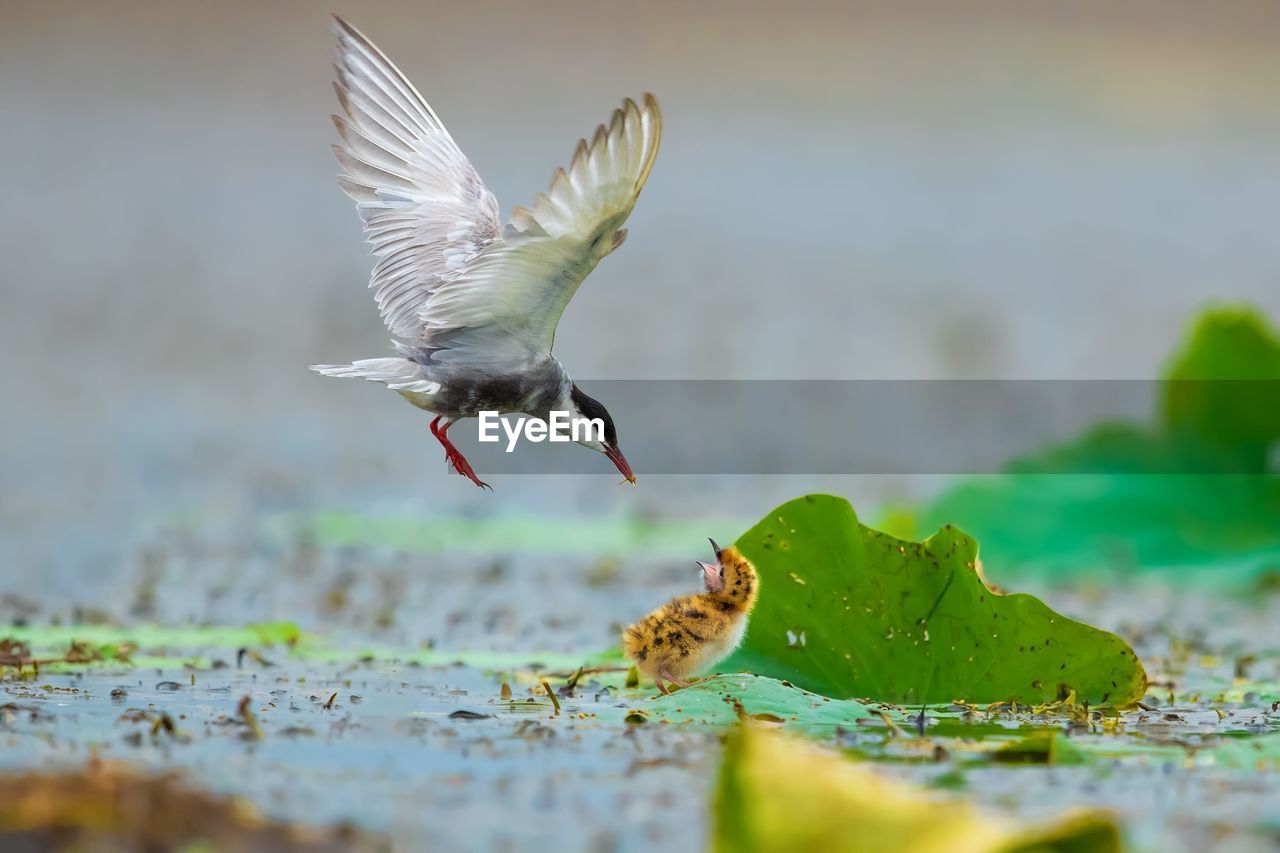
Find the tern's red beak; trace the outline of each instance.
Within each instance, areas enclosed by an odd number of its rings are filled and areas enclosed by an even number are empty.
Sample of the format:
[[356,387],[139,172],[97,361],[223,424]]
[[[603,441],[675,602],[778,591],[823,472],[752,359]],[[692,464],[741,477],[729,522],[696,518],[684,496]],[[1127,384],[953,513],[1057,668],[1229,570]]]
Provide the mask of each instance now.
[[624,477],[626,482],[636,485],[636,479],[628,462],[618,449],[611,447],[606,447],[605,452],[608,457],[613,463]]

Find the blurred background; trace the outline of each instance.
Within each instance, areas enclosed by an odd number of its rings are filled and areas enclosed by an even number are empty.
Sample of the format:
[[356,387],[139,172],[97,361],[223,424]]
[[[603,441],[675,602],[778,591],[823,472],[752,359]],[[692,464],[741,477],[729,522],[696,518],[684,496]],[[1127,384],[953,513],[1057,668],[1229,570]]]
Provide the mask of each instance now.
[[[1251,303],[1258,313],[1226,312],[1200,330],[1178,376],[1280,378],[1280,240],[1280,7],[1271,2],[700,2],[181,2],[8,0],[0,42],[0,646],[45,655],[93,662],[0,680],[0,767],[79,767],[89,754],[190,772],[201,785],[248,795],[269,815],[325,824],[341,820],[442,849],[696,849],[706,837],[719,731],[603,721],[623,695],[588,679],[573,706],[591,711],[548,721],[541,705],[490,717],[505,670],[550,660],[552,684],[617,641],[619,627],[693,585],[708,536],[730,543],[781,502],[815,490],[848,496],[865,522],[914,539],[953,521],[980,539],[986,576],[1129,640],[1150,674],[1154,705],[1178,711],[1135,724],[1134,742],[1191,744],[1172,759],[975,775],[968,796],[1008,817],[1040,817],[1074,804],[1120,808],[1131,836],[1151,849],[1209,849],[1234,827],[1239,850],[1275,848],[1275,776],[1192,774],[1191,754],[1215,731],[1275,738],[1280,595],[1280,403],[1238,393],[1162,395],[1157,385],[1206,304]],[[476,466],[493,494],[449,474],[425,415],[373,384],[319,378],[306,366],[383,355],[390,344],[366,286],[372,265],[354,208],[334,183],[331,11],[360,28],[393,59],[433,105],[507,212],[533,197],[623,97],[655,92],[666,116],[662,151],[629,225],[629,240],[586,281],[559,326],[556,355],[619,415],[622,380],[1034,380],[1032,418],[998,408],[1004,381],[985,397],[950,383],[937,395],[955,414],[894,421],[876,399],[847,415],[852,445],[865,422],[918,442],[959,425],[987,440],[987,470],[1026,450],[1024,420],[1067,442],[1107,416],[1132,422],[1032,460],[1017,477],[965,476],[967,460],[936,466],[884,456],[884,474],[660,475],[686,413],[656,405],[618,425],[640,485],[623,487],[605,458],[564,447],[582,473],[518,473],[536,446]],[[719,405],[695,388],[703,445],[766,458],[769,433],[806,451],[803,406]],[[1253,477],[1164,477],[1187,459],[1173,427],[1187,424],[1226,444],[1245,438]],[[935,759],[885,762],[882,772],[931,783],[953,775]],[[1122,473],[1096,478],[1061,473],[1100,459]],[[1058,385],[1116,405],[1082,413]],[[468,454],[478,446],[469,426],[454,433]],[[517,701],[542,688],[514,678]]]
[[[638,454],[639,489],[619,488],[601,458],[601,476],[510,476],[484,469],[494,495],[449,476],[424,416],[372,384],[324,380],[305,365],[382,355],[388,340],[365,286],[371,266],[353,207],[334,184],[329,12],[342,14],[380,45],[429,99],[504,207],[526,203],[623,96],[655,91],[667,119],[662,154],[631,220],[628,244],[599,268],[565,314],[556,353],[582,380],[680,378],[749,379],[1152,378],[1197,309],[1212,300],[1248,301],[1279,315],[1280,88],[1280,15],[1272,3],[867,3],[487,3],[484,8],[411,2],[190,4],[123,2],[8,3],[0,40],[0,160],[8,165],[0,215],[0,401],[0,552],[12,608],[92,606],[124,613],[135,593],[124,585],[171,532],[228,543],[267,520],[330,513],[407,518],[575,518],[578,532],[632,518],[751,521],[788,496],[820,489],[849,495],[860,509],[932,493],[938,477],[646,477]],[[203,577],[218,560],[232,585],[245,574],[234,549],[196,560],[183,577]],[[195,604],[170,616],[210,617]],[[642,443],[619,424],[625,447]]]

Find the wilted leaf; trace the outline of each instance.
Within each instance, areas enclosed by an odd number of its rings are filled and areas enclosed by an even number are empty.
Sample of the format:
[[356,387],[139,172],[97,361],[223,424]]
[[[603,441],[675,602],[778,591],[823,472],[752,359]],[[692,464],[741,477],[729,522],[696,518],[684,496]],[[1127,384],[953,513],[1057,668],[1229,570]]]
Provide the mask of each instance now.
[[727,853],[885,850],[907,853],[1049,850],[1116,851],[1121,849],[1118,827],[1105,812],[1075,812],[1049,824],[1027,827],[981,813],[961,801],[939,801],[937,797],[880,777],[859,765],[808,744],[748,724],[733,734],[727,742],[718,784],[714,818],[714,849]]
[[25,772],[0,775],[0,841],[10,849],[107,850],[267,850],[279,851],[388,850],[387,840],[345,827],[329,829],[268,821],[245,799],[212,795],[189,787],[177,773],[146,775],[118,763],[94,763],[81,770],[54,773]]
[[1120,637],[1058,615],[1032,595],[998,595],[985,585],[978,572],[976,542],[949,525],[921,544],[899,540],[861,525],[848,501],[831,496],[811,495],[784,504],[740,538],[736,545],[754,562],[761,579],[760,595],[742,648],[721,665],[723,670],[744,670],[781,678],[830,697],[861,697],[902,704],[939,704],[951,701],[1049,703],[1073,689],[1081,700],[1096,704],[1125,705],[1143,696],[1146,675],[1132,650]]

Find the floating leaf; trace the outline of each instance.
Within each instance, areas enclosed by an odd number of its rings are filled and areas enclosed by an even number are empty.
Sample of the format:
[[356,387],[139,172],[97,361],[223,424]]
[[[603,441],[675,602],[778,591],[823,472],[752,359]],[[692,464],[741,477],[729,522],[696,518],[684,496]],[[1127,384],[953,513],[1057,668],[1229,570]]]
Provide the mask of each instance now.
[[[267,660],[250,647],[264,643],[264,637],[286,644],[293,635],[298,638],[288,651],[291,659],[321,662],[388,661],[435,666],[459,663],[485,670],[509,671],[538,664],[545,668],[571,672],[580,666],[623,665],[624,659],[619,648],[589,655],[550,651],[447,651],[431,649],[365,648],[336,648],[328,645],[323,637],[302,634],[292,622],[242,627],[210,626],[170,626],[146,624],[125,627],[109,625],[71,626],[8,626],[5,630],[11,642],[42,658],[46,652],[62,654],[71,642],[85,641],[100,645],[119,644],[129,646],[132,664],[137,667],[181,667],[189,659],[171,653],[175,650],[245,650],[244,657]],[[162,655],[140,655],[137,650],[166,650]],[[0,644],[0,663],[3,663],[4,647]]]
[[[736,545],[755,564],[762,583],[744,645],[721,666],[725,670],[744,670],[780,678],[833,698],[860,697],[903,704],[939,704],[957,700],[976,702],[1014,701],[1029,705],[1050,703],[1074,690],[1079,698],[1092,704],[1127,705],[1144,695],[1146,676],[1132,649],[1119,637],[1057,614],[1032,595],[998,595],[985,585],[978,570],[976,542],[949,525],[921,544],[897,539],[861,525],[848,501],[831,496],[811,495],[784,504],[740,538]],[[806,579],[806,585],[792,583],[792,574]]]
[[257,638],[259,643],[266,645],[273,645],[280,644],[294,646],[301,638],[301,633],[295,622],[285,621],[261,623],[248,626],[249,630],[253,631]]
[[1059,765],[1084,763],[1087,759],[1087,753],[1072,744],[1062,733],[1055,731],[1038,731],[996,749],[991,755],[993,760],[1000,763],[1019,764],[1038,764]]
[[744,673],[732,673],[703,679],[670,694],[642,701],[627,711],[641,710],[651,722],[730,724],[745,716],[776,722],[799,729],[830,731],[838,727],[851,727],[875,714],[864,704],[854,701],[836,701],[773,678]]
[[1236,737],[1224,739],[1216,745],[1196,752],[1194,758],[1196,766],[1216,767],[1220,769],[1261,770],[1280,770],[1280,733],[1270,733],[1251,737]]
[[728,739],[721,768],[715,805],[713,846],[716,851],[750,852],[894,850],[912,853],[949,850],[982,851],[1061,850],[1120,851],[1119,830],[1111,817],[1099,811],[1077,811],[1049,824],[1026,827],[984,814],[959,801],[938,801],[937,796],[876,776],[871,771],[814,746],[746,724]]
[[605,556],[642,554],[670,557],[685,557],[689,542],[704,538],[708,529],[732,529],[738,522],[730,519],[701,519],[640,520],[626,515],[580,518],[545,515],[504,514],[493,518],[475,518],[450,515],[423,518],[419,515],[401,517],[333,512],[279,516],[272,522],[278,534],[292,541],[302,537],[323,547],[364,545],[427,553],[459,552],[463,553],[576,554],[598,559]]

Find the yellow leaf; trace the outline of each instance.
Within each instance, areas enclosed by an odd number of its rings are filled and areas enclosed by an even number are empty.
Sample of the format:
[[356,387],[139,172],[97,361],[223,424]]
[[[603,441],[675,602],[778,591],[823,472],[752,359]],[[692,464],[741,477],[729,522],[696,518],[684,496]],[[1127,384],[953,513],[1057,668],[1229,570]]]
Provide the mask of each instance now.
[[903,853],[1010,853],[1033,850],[1082,851],[1110,853],[1121,850],[1119,829],[1111,816],[1102,811],[1075,811],[1047,824],[1027,825],[982,812],[961,800],[947,800],[903,784],[881,778],[865,768],[811,744],[746,723],[728,738],[720,774],[714,818],[714,850],[724,853],[839,851],[891,850]]

